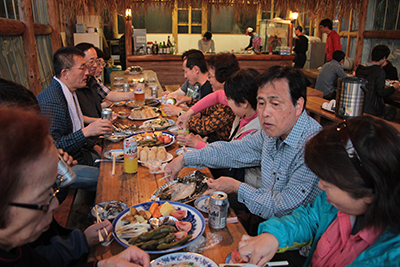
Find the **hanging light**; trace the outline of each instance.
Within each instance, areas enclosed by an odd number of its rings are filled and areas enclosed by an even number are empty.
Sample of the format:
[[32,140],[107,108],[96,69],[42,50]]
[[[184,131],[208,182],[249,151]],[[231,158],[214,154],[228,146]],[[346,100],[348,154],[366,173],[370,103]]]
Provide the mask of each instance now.
[[132,12],[131,8],[127,8],[129,9],[126,9],[126,13],[125,13],[127,21],[128,20],[130,20],[132,16]]
[[299,14],[297,13],[299,12],[294,12],[290,11],[289,18],[290,16],[290,20],[292,20],[292,21],[297,19]]

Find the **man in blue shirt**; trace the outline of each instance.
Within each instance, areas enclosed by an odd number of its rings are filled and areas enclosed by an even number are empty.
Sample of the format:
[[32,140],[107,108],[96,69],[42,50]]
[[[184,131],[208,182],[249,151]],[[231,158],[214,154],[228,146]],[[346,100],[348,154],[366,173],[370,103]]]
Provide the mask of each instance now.
[[305,79],[301,72],[295,69],[281,66],[273,66],[258,77],[259,89],[257,99],[257,110],[262,130],[251,133],[242,139],[229,142],[215,142],[198,151],[182,154],[166,166],[165,170],[172,173],[169,180],[173,179],[184,166],[219,168],[237,168],[261,166],[262,187],[258,189],[229,177],[221,177],[216,180],[211,179],[208,183],[210,189],[207,193],[211,193],[215,191],[222,191],[228,194],[236,193],[238,201],[246,206],[251,213],[264,219],[274,216],[280,217],[291,213],[295,208],[312,202],[321,191],[318,187],[318,178],[305,165],[303,155],[305,143],[321,129],[320,125],[305,112],[306,98],[306,88]]

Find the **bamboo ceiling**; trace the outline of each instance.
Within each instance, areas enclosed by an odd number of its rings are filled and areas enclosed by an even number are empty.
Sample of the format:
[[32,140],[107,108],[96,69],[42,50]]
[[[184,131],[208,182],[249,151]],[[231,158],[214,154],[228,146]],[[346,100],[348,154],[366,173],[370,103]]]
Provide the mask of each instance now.
[[[191,6],[199,6],[199,2],[205,2],[208,9],[212,4],[218,11],[218,7],[233,6],[239,15],[240,12],[251,12],[257,9],[258,5],[261,5],[262,9],[268,10],[273,1],[274,10],[289,11],[305,11],[311,20],[318,17],[323,18],[334,18],[338,12],[340,22],[345,15],[347,18],[351,10],[358,10],[362,0],[256,0],[252,1],[248,0],[242,0],[238,1],[230,0],[179,0],[179,6],[187,7]],[[63,5],[63,10],[68,10],[68,16],[84,15],[91,14],[96,14],[106,16],[115,10],[121,15],[125,13],[125,9],[131,7],[133,16],[136,11],[143,10],[143,6],[145,11],[151,6],[155,5],[162,4],[166,7],[173,8],[175,0],[73,0],[56,0]]]

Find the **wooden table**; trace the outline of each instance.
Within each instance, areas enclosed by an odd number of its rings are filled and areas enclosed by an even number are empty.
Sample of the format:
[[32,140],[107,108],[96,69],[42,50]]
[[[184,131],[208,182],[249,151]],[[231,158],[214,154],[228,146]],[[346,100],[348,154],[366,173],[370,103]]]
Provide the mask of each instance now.
[[[133,83],[134,80],[138,80],[142,78],[146,79],[146,80],[150,79],[154,79],[154,82],[149,82],[145,87],[145,94],[146,98],[151,98],[151,92],[150,85],[154,84],[158,85],[158,97],[160,97],[161,96],[163,91],[164,91],[159,82],[157,75],[154,71],[150,70],[144,70],[142,73],[134,75],[130,74],[128,74],[124,71],[115,71],[111,72],[110,77],[111,82],[110,82],[112,90],[124,88],[121,84],[120,86],[115,85],[119,82],[126,83]],[[134,89],[131,85],[130,90],[134,90]],[[117,77],[122,77],[122,79],[116,79],[114,78],[119,78]]]
[[[139,166],[137,174],[127,174],[122,171],[124,167],[123,163],[116,163],[115,175],[111,176],[112,162],[101,162],[99,178],[97,188],[96,203],[111,200],[120,200],[124,202],[129,206],[148,201],[149,198],[155,190],[165,183],[165,180],[159,181],[163,174],[150,174],[147,167]],[[229,224],[224,229],[218,230],[213,229],[206,225],[205,236],[214,233],[222,237],[222,241],[212,248],[205,250],[202,254],[211,259],[217,263],[223,263],[227,255],[233,250],[238,248],[238,243],[243,235],[247,232],[240,223]],[[115,255],[124,250],[124,247],[114,240],[108,247],[99,245],[91,249],[88,260],[90,261],[103,259]],[[104,140],[103,153],[109,150],[122,148],[122,142],[116,143],[112,143],[108,140]],[[175,156],[175,150],[180,146],[175,143],[167,148],[167,152]],[[129,124],[142,125],[141,121],[132,121],[127,119],[119,120],[123,124]],[[180,172],[179,176],[183,176],[192,172],[197,169],[191,168],[185,168]],[[115,111],[126,110],[130,110],[125,107],[114,107]],[[208,169],[201,169],[207,176],[212,177]],[[151,254],[152,260],[161,254]],[[236,216],[232,210],[229,217]],[[203,214],[206,218],[208,214]]]

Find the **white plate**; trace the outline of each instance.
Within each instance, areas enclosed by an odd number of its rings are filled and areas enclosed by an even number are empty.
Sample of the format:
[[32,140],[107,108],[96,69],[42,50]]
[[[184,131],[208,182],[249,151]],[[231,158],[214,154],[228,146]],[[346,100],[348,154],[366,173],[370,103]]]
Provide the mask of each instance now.
[[123,86],[124,83],[122,82],[116,82],[115,81],[114,86]]
[[158,115],[154,116],[155,117],[143,118],[134,118],[129,115],[128,118],[128,119],[132,120],[143,121],[156,118],[158,117]]
[[125,78],[123,77],[114,77],[114,80],[123,80]]
[[113,154],[117,155],[116,156],[116,159],[119,160],[123,159],[124,157],[124,153],[123,149],[113,149],[115,150],[110,150],[104,153],[104,157],[111,160],[113,159]]
[[[184,148],[180,148],[178,149],[174,152],[178,155],[181,155],[183,152],[184,154],[183,149]],[[196,148],[186,147],[187,151],[188,152],[193,151],[197,151],[197,150]]]
[[[162,163],[166,163],[172,160],[173,159],[173,155],[169,153],[167,153],[167,158],[163,161],[162,162]],[[138,160],[138,162],[144,164],[142,163],[146,163],[145,162]]]
[[171,119],[165,119],[168,121],[168,125],[162,126],[153,126],[149,125],[153,122],[156,122],[162,120],[158,118],[159,119],[154,119],[147,121],[143,123],[143,126],[151,128],[155,127],[153,128],[156,130],[162,130],[167,128],[175,124],[175,121]]
[[118,102],[113,102],[113,105],[119,107],[124,106],[126,102],[124,101],[120,101]]
[[[180,246],[165,250],[144,251],[150,254],[154,254],[167,253],[175,251],[180,250],[185,247],[196,241],[204,232],[206,224],[203,215],[193,207],[185,204],[176,202],[168,201],[176,210],[187,210],[187,216],[183,219],[181,221],[191,222],[192,228],[188,233],[192,235],[192,239],[187,242],[187,243]],[[129,210],[129,208],[119,214],[115,219],[113,223],[113,229],[117,229],[127,224],[121,220]],[[129,239],[120,238],[116,235],[115,230],[113,230],[113,234],[118,243],[125,247],[129,247],[130,245],[128,242]],[[142,210],[148,210],[153,202],[147,202],[139,204],[133,206],[139,211]],[[167,201],[155,201],[161,204],[165,203]]]
[[208,204],[208,201],[205,200],[208,200],[210,196],[208,194],[207,196],[203,196],[195,200],[194,205],[197,209],[205,213],[208,213],[208,205],[205,204]]
[[124,104],[128,107],[133,108],[139,107],[138,106],[137,104],[136,106],[136,102],[134,102],[135,104],[132,104],[132,102],[128,101]]
[[169,127],[167,130],[176,135],[178,134],[178,130],[179,130],[177,126],[171,126],[173,127]]
[[335,113],[335,110],[333,110],[327,109],[321,106],[322,109],[332,113]]
[[[114,143],[118,142],[123,141],[126,136],[127,135],[112,135],[106,138],[106,139],[112,142],[116,142]],[[112,160],[112,156],[111,154],[111,158]]]
[[196,253],[186,252],[179,252],[177,253],[173,253],[159,257],[151,262],[151,267],[160,267],[169,266],[173,264],[177,264],[182,262],[186,262],[193,263],[193,266],[206,267],[218,267],[218,266],[215,262],[208,258],[202,255]]

